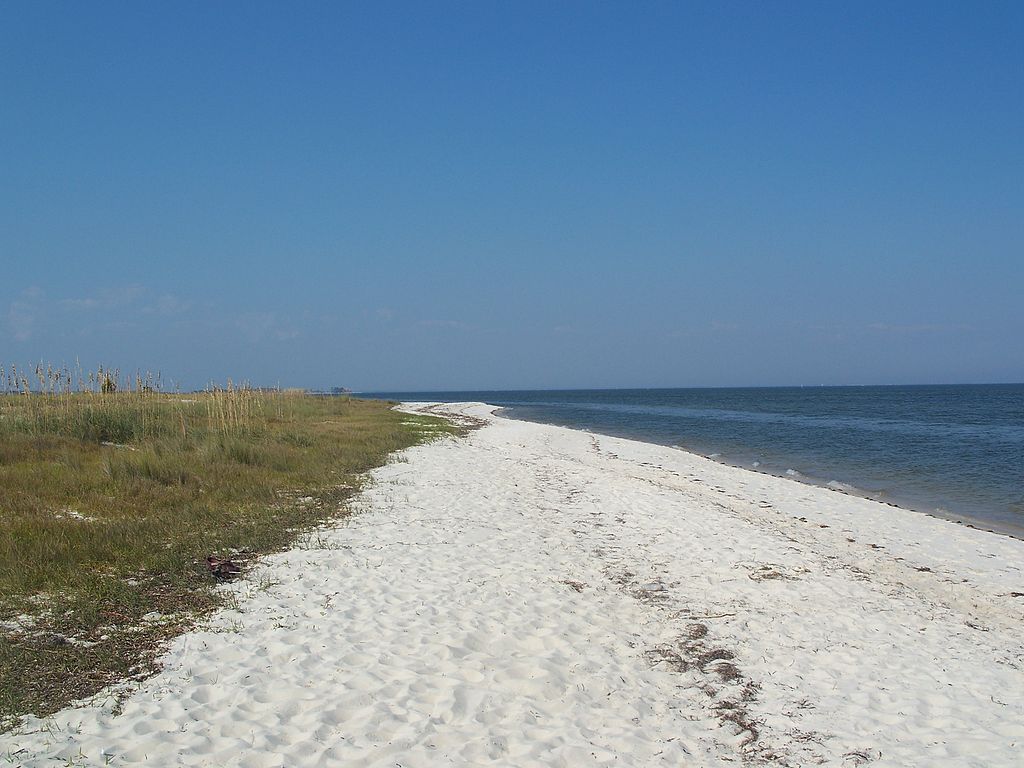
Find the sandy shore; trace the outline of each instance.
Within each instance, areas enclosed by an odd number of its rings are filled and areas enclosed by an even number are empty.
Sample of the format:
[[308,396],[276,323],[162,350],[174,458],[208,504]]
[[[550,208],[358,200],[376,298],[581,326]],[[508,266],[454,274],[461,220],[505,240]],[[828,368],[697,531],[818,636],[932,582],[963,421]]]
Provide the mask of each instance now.
[[350,520],[311,535],[301,548],[265,559],[244,581],[229,586],[238,604],[174,643],[162,673],[116,699],[112,694],[1,736],[0,759],[19,765],[379,766],[664,766],[770,765],[1015,766],[1024,752],[1024,594],[1024,542],[828,490],[724,465],[672,448],[492,417],[490,407],[472,404],[440,408],[489,422],[469,437],[411,449],[377,472]]

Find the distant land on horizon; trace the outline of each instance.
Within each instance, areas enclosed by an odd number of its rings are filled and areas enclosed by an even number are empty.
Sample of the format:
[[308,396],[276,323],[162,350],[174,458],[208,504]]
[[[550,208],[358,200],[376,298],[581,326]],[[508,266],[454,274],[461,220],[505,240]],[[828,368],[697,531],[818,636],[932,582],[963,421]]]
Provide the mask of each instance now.
[[996,382],[971,382],[917,383],[900,384],[894,383],[844,384],[788,384],[754,385],[688,386],[583,387],[558,387],[540,388],[524,387],[475,389],[475,388],[441,389],[380,389],[348,390],[347,394],[360,395],[365,394],[442,393],[525,392],[646,391],[742,389],[862,388],[881,387],[974,387],[997,386],[1024,386],[1024,381],[998,381]]

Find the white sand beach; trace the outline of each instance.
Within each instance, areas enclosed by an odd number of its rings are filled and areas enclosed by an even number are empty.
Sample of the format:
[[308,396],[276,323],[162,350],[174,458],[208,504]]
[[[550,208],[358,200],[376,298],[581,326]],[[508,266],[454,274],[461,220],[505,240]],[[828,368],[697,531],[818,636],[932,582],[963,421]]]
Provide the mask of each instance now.
[[16,765],[361,766],[717,766],[724,765],[1017,766],[1024,757],[1024,542],[822,488],[730,467],[680,450],[493,416],[490,406],[407,404],[406,408],[476,417],[488,423],[468,436],[409,449],[377,471],[351,517],[307,537],[300,548],[264,559],[244,579],[223,588],[237,593],[237,604],[173,643],[161,673],[117,697],[112,693],[0,736],[0,759]]

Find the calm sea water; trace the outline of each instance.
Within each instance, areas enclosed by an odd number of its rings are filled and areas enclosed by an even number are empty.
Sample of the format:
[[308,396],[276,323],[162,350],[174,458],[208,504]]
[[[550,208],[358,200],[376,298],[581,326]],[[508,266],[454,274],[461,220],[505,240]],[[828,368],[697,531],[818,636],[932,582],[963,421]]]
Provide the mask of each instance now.
[[374,393],[370,396],[401,400],[482,401],[507,408],[507,416],[681,447],[732,464],[808,482],[850,490],[877,499],[945,516],[964,517],[1019,535],[1024,531],[1024,385],[960,385],[938,386],[518,391]]

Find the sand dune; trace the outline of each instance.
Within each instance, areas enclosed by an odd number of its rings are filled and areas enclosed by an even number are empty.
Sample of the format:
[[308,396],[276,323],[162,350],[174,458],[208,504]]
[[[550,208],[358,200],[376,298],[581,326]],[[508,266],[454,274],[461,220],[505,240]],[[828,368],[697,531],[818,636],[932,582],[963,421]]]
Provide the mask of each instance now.
[[1024,595],[1024,542],[842,494],[722,465],[675,449],[493,417],[489,406],[465,404],[440,409],[489,422],[469,437],[414,448],[377,472],[350,520],[310,535],[300,548],[265,559],[243,582],[224,587],[238,593],[238,604],[173,644],[161,673],[125,695],[118,714],[112,694],[5,734],[0,754],[16,764],[267,766],[526,766],[793,765],[1018,766],[1024,737]]

